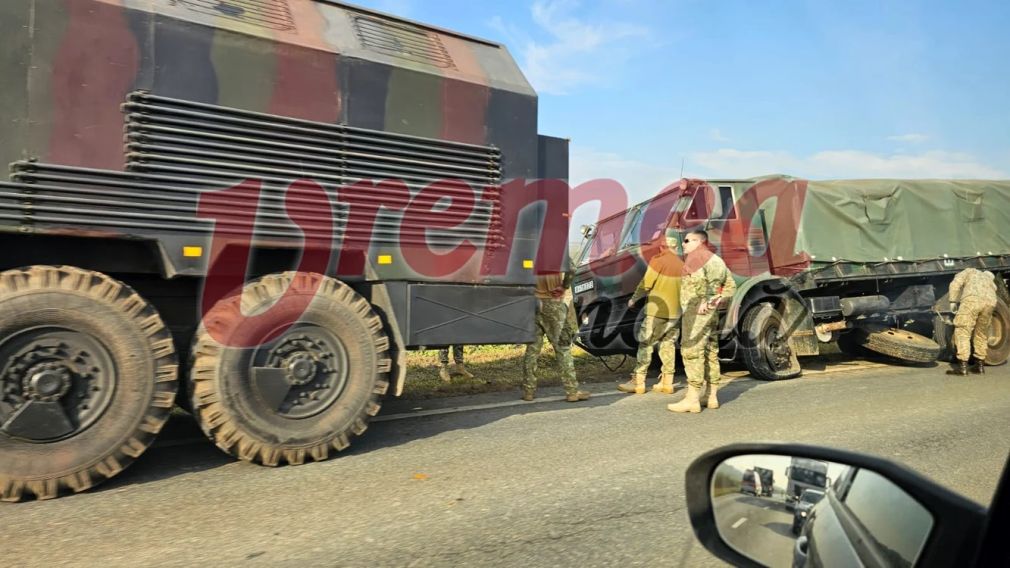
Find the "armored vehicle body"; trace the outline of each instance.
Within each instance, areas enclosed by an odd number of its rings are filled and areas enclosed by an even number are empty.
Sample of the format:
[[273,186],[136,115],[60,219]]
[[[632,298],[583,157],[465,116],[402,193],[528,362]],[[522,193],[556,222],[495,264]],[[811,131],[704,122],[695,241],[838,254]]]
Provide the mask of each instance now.
[[380,396],[403,390],[405,350],[454,344],[531,342],[533,336],[535,247],[540,240],[541,218],[519,213],[539,195],[534,178],[567,178],[567,141],[537,135],[537,97],[504,45],[327,0],[10,0],[0,3],[0,158],[12,167],[0,191],[0,499],[10,501],[84,490],[120,472],[153,442],[177,401],[190,409],[209,439],[233,456],[267,465],[325,459],[347,447],[379,409]]

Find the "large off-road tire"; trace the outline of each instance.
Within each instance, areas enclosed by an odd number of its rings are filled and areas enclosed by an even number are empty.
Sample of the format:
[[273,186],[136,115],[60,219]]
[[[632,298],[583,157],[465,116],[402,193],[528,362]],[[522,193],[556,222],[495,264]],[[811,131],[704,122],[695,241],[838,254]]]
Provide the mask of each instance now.
[[1010,307],[1004,299],[1000,297],[992,315],[992,321],[990,329],[987,356],[985,362],[988,366],[1003,365],[1010,356]]
[[169,417],[177,389],[177,359],[169,331],[154,308],[128,286],[105,275],[72,267],[37,266],[0,272],[0,500],[18,501],[31,495],[43,500],[59,496],[62,490],[83,491],[119,473],[146,450]]
[[740,345],[744,362],[753,377],[762,380],[780,380],[798,377],[802,372],[796,356],[789,345],[784,323],[781,315],[771,303],[764,302],[751,307],[745,314],[740,329]]
[[[1010,308],[1001,296],[993,313],[989,336],[989,345],[986,360],[986,365],[995,366],[1004,364],[1010,356]],[[941,347],[938,358],[944,361],[948,361],[954,359],[956,347],[953,341],[954,326],[941,316],[937,314],[934,318],[933,340]]]
[[389,340],[377,315],[363,298],[340,281],[317,274],[287,272],[266,276],[246,284],[241,293],[221,300],[205,315],[194,341],[190,379],[193,414],[207,436],[222,450],[238,458],[270,466],[303,463],[307,456],[318,462],[349,446],[351,437],[365,432],[367,419],[379,411],[379,396],[387,391],[390,366]]
[[859,331],[865,335],[862,345],[871,351],[906,361],[917,363],[925,363],[936,362],[942,348],[935,341],[922,335],[905,330],[878,325],[863,327]]

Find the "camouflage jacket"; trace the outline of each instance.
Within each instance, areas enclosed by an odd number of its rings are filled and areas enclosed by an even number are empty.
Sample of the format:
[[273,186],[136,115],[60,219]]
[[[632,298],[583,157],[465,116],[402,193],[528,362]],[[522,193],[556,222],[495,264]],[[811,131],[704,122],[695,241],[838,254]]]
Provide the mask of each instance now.
[[711,254],[710,258],[700,267],[695,269],[690,268],[691,263],[689,258],[681,283],[681,292],[680,297],[682,308],[686,309],[690,306],[695,307],[703,301],[711,301],[718,297],[731,298],[735,290],[735,284],[730,271],[723,260],[715,254]]
[[990,302],[995,302],[997,297],[997,289],[994,274],[987,271],[982,271],[972,268],[968,268],[958,273],[953,280],[949,289],[949,297],[951,302],[960,302],[971,297]]

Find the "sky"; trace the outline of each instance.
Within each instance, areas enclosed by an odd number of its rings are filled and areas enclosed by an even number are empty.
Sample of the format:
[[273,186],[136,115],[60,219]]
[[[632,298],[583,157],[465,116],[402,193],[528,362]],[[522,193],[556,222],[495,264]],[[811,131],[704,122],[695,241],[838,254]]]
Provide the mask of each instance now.
[[1010,178],[1010,33],[1010,2],[861,1],[613,0],[509,0],[491,3],[465,0],[357,0],[357,4],[504,43],[539,94],[540,133],[571,138],[571,179],[576,183],[595,178],[613,178],[623,183],[635,203],[681,177],[733,178],[782,173],[814,179],[888,178]]

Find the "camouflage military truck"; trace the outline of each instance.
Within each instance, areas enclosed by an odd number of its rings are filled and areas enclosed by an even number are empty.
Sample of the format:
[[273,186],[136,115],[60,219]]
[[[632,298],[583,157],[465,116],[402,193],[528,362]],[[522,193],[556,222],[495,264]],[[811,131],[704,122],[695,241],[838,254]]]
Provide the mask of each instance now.
[[503,45],[327,0],[6,0],[0,4],[0,158],[12,166],[0,188],[0,499],[46,498],[86,489],[119,473],[154,441],[177,401],[190,410],[210,440],[232,456],[270,466],[325,459],[347,447],[379,409],[380,396],[403,391],[405,350],[456,344],[524,343],[533,340],[534,264],[543,219],[526,207],[547,190],[525,180],[567,177],[567,140],[537,135],[537,96]]
[[1006,284],[1010,273],[1010,239],[1005,229],[1010,221],[1010,181],[912,181],[898,180],[810,181],[781,176],[744,180],[681,180],[645,202],[584,229],[586,237],[574,283],[582,346],[596,354],[631,353],[635,348],[634,328],[639,312],[626,306],[650,259],[663,247],[666,232],[682,235],[689,230],[702,227],[709,233],[711,245],[733,272],[738,287],[731,303],[722,308],[720,358],[742,360],[755,378],[772,380],[796,377],[802,372],[798,356],[817,355],[822,344],[836,342],[846,352],[869,350],[912,362],[928,362],[949,356],[952,316],[946,292],[955,273],[970,266],[995,272],[1001,295],[993,319],[987,363],[1002,364],[1010,354],[1010,310]]

